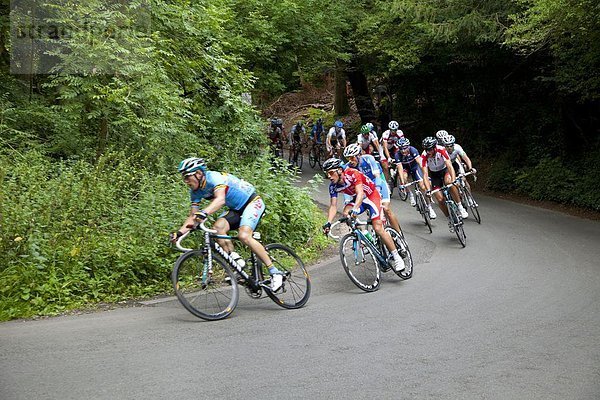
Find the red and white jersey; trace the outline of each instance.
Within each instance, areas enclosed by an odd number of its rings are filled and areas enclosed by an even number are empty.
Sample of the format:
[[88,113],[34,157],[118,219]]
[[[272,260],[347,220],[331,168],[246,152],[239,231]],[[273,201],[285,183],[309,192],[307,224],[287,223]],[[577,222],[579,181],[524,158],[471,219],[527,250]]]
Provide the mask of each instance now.
[[329,187],[330,197],[337,197],[339,192],[353,197],[356,196],[356,186],[361,184],[366,198],[370,198],[373,196],[379,196],[374,182],[362,173],[354,168],[348,168],[343,170],[340,183],[336,184],[331,183]]
[[382,140],[383,142],[387,142],[387,145],[388,149],[392,147],[393,147],[398,139],[404,137],[404,135],[402,131],[398,129],[396,132],[392,132],[389,128],[388,130],[384,131],[382,135]]
[[446,166],[445,161],[450,159],[448,154],[445,148],[437,145],[433,154],[433,156],[428,156],[427,151],[423,151],[421,155],[422,159],[422,164],[423,168],[429,168],[430,171],[435,172],[443,170]]

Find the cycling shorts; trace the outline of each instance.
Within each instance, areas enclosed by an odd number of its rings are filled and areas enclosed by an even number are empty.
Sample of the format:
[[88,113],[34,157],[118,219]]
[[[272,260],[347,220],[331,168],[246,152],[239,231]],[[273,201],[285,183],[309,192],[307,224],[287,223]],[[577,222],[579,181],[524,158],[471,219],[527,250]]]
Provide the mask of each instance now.
[[433,190],[440,188],[445,185],[444,179],[445,175],[450,173],[449,172],[448,170],[449,169],[445,168],[440,171],[429,171],[429,174]]
[[408,174],[409,172],[412,179],[414,181],[419,181],[423,179],[422,171],[419,167],[416,162],[408,165],[403,165],[403,167],[404,171]]
[[[372,220],[377,220],[381,218],[381,198],[378,192],[374,192],[371,196],[364,198],[359,209],[359,215],[368,210],[370,216]],[[346,202],[346,205],[350,205],[350,206],[354,207],[355,198],[352,198],[350,202]]]
[[253,194],[243,208],[239,210],[229,210],[220,215],[219,218],[225,218],[230,226],[230,230],[236,230],[241,226],[245,226],[249,227],[253,230],[255,230],[266,209],[266,205],[260,196]]

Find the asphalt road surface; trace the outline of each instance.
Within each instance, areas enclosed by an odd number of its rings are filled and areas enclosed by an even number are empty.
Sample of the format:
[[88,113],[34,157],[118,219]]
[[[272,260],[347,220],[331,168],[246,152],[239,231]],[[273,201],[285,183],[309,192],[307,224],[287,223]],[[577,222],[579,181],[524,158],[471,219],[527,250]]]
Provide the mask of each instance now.
[[[413,280],[402,281],[391,273],[386,273],[379,292],[363,293],[348,280],[336,256],[309,267],[314,289],[307,306],[298,310],[283,310],[267,299],[253,300],[241,293],[240,305],[229,319],[210,323],[195,318],[174,300],[89,314],[0,324],[0,399],[238,399],[242,398],[297,399],[600,399],[600,223],[480,195],[482,225],[466,220],[467,247],[463,249],[440,215],[434,223],[434,234],[429,234],[413,208],[395,198],[392,204],[400,219],[416,262]],[[328,200],[324,182],[314,199],[325,204]],[[307,166],[300,182],[307,182],[311,171]]]

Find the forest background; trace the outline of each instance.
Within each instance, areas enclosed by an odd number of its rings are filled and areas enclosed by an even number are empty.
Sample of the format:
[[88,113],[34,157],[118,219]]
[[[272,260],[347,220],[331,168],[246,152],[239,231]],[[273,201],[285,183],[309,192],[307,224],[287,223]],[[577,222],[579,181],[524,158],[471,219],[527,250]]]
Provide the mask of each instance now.
[[269,171],[264,117],[259,114],[280,94],[333,80],[335,105],[329,119],[347,114],[349,93],[362,122],[374,121],[383,127],[394,118],[414,144],[441,128],[450,132],[486,170],[485,188],[600,211],[600,179],[596,169],[600,153],[600,3],[590,0],[424,0],[175,0],[85,1],[1,0],[0,15],[0,320],[57,313],[95,303],[147,296],[169,291],[168,275],[176,253],[166,245],[166,235],[177,227],[188,210],[187,191],[174,171],[179,160],[191,155],[206,157],[212,169],[230,171],[254,183],[267,200],[270,209],[261,228],[269,241],[282,241],[303,250],[309,260],[325,245],[318,228],[322,220],[307,191],[295,187],[293,173]]

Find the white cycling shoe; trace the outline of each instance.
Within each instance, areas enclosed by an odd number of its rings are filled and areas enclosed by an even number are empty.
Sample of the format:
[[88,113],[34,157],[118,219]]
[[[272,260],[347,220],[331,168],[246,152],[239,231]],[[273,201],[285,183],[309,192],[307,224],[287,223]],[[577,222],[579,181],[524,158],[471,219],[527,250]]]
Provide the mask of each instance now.
[[404,259],[403,261],[400,257],[399,259],[395,260],[393,264],[393,267],[394,271],[399,272],[404,270],[405,268]]
[[437,216],[435,212],[431,206],[429,206],[429,216],[431,219],[435,219]]
[[283,275],[278,273],[271,275],[271,291],[273,292],[277,292],[283,285]]
[[463,204],[458,204],[458,209],[460,213],[462,218],[464,219],[468,218],[468,214],[467,212],[462,205]]

